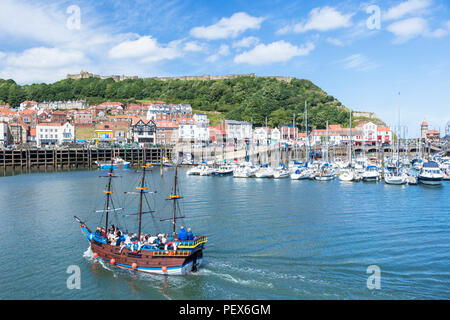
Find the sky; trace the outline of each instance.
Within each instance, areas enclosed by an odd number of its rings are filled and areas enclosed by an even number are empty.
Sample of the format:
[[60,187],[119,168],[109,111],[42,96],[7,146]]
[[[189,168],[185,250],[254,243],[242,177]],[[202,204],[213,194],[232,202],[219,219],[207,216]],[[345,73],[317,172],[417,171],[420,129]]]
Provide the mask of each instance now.
[[310,80],[352,110],[374,112],[391,127],[401,125],[408,138],[420,136],[420,125],[425,119],[431,127],[444,133],[446,125],[450,118],[450,4],[448,0],[424,0],[344,1],[264,0],[254,1],[232,0],[225,1],[207,0],[139,0],[119,1],[55,0],[51,1],[11,0],[0,0],[0,79],[14,79],[18,84],[49,83],[64,79],[68,73],[78,73],[82,70],[101,75],[123,75],[145,77],[165,76],[243,74],[254,73],[259,76],[287,76]]

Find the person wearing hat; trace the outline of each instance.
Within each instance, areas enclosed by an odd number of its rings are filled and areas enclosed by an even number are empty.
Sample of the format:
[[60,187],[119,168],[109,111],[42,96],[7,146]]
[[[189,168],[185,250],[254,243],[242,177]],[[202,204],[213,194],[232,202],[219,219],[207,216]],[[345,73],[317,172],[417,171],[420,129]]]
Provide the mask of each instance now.
[[187,240],[187,233],[185,229],[184,230],[184,226],[180,226],[180,230],[178,234],[178,240],[182,241]]

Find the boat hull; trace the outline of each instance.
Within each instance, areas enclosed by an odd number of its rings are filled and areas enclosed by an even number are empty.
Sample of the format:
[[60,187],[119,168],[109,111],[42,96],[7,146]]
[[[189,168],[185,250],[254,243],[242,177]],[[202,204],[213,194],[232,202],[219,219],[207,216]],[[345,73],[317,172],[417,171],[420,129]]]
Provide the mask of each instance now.
[[[138,253],[134,253],[126,248],[122,249],[118,246],[113,246],[109,244],[99,243],[95,241],[91,241],[91,248],[92,252],[97,254],[99,258],[106,262],[111,264],[112,259],[114,259],[114,263],[113,265],[119,268],[138,272],[167,275],[182,275],[191,272],[195,272],[202,262],[203,261],[202,248],[199,248],[194,251],[187,257],[182,257],[175,255],[165,255],[163,256],[155,255],[153,251],[149,251],[143,250]],[[132,264],[136,264],[134,269]]]
[[443,180],[442,178],[433,178],[423,177],[419,176],[418,178],[418,182],[421,184],[430,185],[441,185]]

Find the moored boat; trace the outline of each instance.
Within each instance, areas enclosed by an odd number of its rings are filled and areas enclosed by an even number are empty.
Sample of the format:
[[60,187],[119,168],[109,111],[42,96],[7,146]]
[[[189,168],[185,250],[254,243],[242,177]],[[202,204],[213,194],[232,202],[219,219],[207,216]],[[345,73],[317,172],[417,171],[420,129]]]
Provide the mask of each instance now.
[[418,175],[418,182],[422,184],[431,185],[441,185],[444,177],[444,175],[436,162],[432,161],[429,161],[424,163]]
[[130,162],[126,161],[123,159],[119,157],[115,157],[117,158],[113,158],[111,162],[107,162],[95,161],[95,164],[100,168],[98,169],[108,170],[112,167],[114,169],[128,169],[130,166]]

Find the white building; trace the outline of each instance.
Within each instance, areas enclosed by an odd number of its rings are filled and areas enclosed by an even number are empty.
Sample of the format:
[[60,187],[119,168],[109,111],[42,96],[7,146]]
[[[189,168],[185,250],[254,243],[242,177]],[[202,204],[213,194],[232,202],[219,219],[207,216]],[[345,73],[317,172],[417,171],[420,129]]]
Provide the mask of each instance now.
[[227,141],[232,142],[242,142],[246,139],[251,139],[252,135],[252,126],[250,123],[242,121],[228,120],[224,120],[225,122],[225,128],[227,136],[226,137]]
[[8,124],[5,122],[0,122],[0,147],[3,147],[8,145],[10,140],[10,134],[8,128]]
[[271,130],[270,136],[271,144],[275,144],[280,142],[281,138],[281,131],[277,128],[275,128]]
[[79,101],[57,101],[43,102],[38,104],[37,107],[40,109],[52,109],[50,110],[59,109],[83,109],[87,108],[87,101],[81,100]]
[[210,137],[209,126],[209,119],[208,119],[206,114],[200,114],[194,114],[194,116],[193,117],[196,125],[194,129],[194,131],[195,141],[200,142],[209,142]]
[[266,144],[268,140],[269,136],[269,131],[270,129],[266,127],[257,127],[259,128],[255,128],[253,134],[253,142],[259,144]]
[[57,123],[38,123],[36,127],[36,145],[39,147],[43,145],[60,145],[66,142],[73,142],[75,139],[75,131],[74,126],[67,122],[63,124]]
[[[180,141],[189,142],[195,142],[197,126],[196,125],[196,121],[192,118],[178,118],[177,120],[176,118],[179,128],[178,137]],[[208,138],[209,140],[209,135]]]

